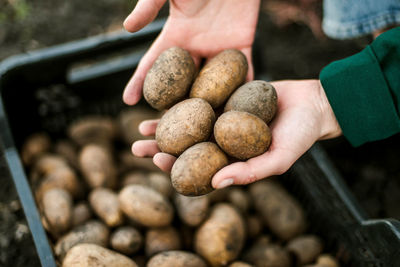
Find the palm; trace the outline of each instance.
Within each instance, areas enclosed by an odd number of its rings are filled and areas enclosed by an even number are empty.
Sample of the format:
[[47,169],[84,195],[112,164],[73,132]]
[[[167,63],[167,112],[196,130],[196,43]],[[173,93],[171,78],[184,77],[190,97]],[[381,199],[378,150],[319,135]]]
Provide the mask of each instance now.
[[[249,67],[248,80],[253,79],[253,70],[251,60],[251,47],[253,43],[259,8],[259,0],[243,1],[239,0],[229,1],[221,1],[217,0],[205,1],[191,1],[182,0],[178,1],[171,1],[170,15],[162,31],[156,40],[141,61],[134,75],[126,88],[124,95],[124,101],[129,104],[134,104],[140,99],[142,87],[145,75],[155,60],[161,52],[172,46],[178,46],[188,50],[191,54],[198,67],[202,59],[208,59],[224,49],[233,48],[241,50],[246,56],[249,62]],[[129,21],[130,16],[125,23],[125,27],[130,31],[134,31],[141,27],[143,23],[138,26],[140,20],[139,16],[144,14],[139,14]]]
[[[310,148],[315,141],[338,136],[341,132],[340,128],[327,100],[322,88],[317,80],[306,80],[302,81],[290,81],[272,82],[278,93],[278,112],[271,125],[272,141],[270,148],[267,152],[257,157],[252,158],[245,162],[237,162],[229,165],[219,171],[213,178],[213,186],[217,188],[221,181],[225,179],[234,178],[235,184],[247,184],[266,177],[283,173],[304,153]],[[163,171],[169,171],[174,163],[175,157],[164,153],[160,153],[155,140],[137,141],[133,146],[133,153],[138,156],[154,156],[154,161]],[[158,121],[148,121],[141,124],[141,132],[145,135],[154,135]]]

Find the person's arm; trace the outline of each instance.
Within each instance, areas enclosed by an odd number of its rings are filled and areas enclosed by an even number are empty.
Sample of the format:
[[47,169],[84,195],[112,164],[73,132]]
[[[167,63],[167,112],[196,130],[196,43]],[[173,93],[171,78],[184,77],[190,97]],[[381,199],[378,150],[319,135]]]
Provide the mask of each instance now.
[[367,142],[383,139],[400,132],[400,119],[399,115],[400,107],[400,26],[382,34],[361,52],[350,57],[331,63],[322,70],[320,74],[320,79],[328,99],[342,130],[344,135],[350,142],[353,146],[358,146]]

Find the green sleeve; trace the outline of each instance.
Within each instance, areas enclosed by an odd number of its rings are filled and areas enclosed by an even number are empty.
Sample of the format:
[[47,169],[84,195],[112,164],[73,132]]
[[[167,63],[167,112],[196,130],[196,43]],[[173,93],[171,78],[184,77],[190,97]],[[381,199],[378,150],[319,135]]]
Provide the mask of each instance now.
[[370,141],[383,139],[400,132],[400,119],[399,115],[400,107],[400,26],[380,35],[376,40],[362,51],[350,57],[331,63],[322,70],[320,74],[320,79],[323,87],[345,137],[348,139],[353,146],[358,146]]

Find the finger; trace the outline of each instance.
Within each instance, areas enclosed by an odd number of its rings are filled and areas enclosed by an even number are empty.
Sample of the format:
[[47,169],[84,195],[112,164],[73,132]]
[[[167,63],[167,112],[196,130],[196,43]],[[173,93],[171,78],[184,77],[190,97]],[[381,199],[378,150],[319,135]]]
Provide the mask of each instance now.
[[176,157],[173,156],[169,154],[160,152],[154,155],[153,160],[154,164],[158,167],[163,171],[168,173],[171,172],[172,167],[175,161],[176,161]]
[[261,155],[251,159],[246,162],[240,162],[234,163],[225,167],[215,174],[212,181],[212,186],[215,188],[222,188],[234,184],[248,184],[267,177],[275,175],[279,175],[287,171],[296,160],[298,156],[293,156],[293,154],[281,149],[272,149]]
[[192,56],[194,62],[197,69],[198,70],[199,70],[201,66],[202,60],[200,56],[197,56],[192,54],[191,56]]
[[138,1],[134,9],[128,16],[125,20],[123,24],[125,29],[130,32],[135,32],[141,29],[155,19],[159,11],[166,1],[167,0],[142,0]]
[[169,42],[164,40],[163,34],[161,33],[140,61],[138,65],[134,74],[126,86],[123,95],[123,100],[126,104],[130,105],[134,105],[140,100],[142,92],[143,83],[145,79],[146,75],[148,71],[151,67],[158,56],[165,50],[173,45]]
[[244,48],[240,50],[243,52],[247,59],[248,63],[248,72],[246,77],[246,81],[252,81],[254,78],[254,69],[252,61],[252,49],[250,48]]
[[134,142],[132,146],[132,152],[135,156],[140,157],[153,157],[156,153],[160,152],[160,151],[155,140],[140,140],[135,142]]
[[139,132],[144,136],[151,136],[155,134],[157,125],[160,120],[158,119],[154,120],[147,120],[140,123],[139,128]]

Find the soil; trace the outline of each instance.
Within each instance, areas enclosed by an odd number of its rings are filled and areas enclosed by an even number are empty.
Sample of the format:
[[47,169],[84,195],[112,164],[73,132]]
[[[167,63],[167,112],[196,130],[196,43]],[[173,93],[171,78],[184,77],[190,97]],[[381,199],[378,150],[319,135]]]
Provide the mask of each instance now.
[[[0,60],[12,55],[111,31],[122,29],[122,22],[134,5],[134,0],[89,0],[85,1],[73,0],[68,1],[42,0],[33,1],[23,0],[0,0]],[[260,17],[255,47],[255,65],[258,78],[269,79],[284,79],[317,78],[321,68],[330,62],[354,54],[371,41],[368,37],[350,41],[337,41],[329,39],[316,39],[307,26],[300,24],[291,24],[282,28],[274,25],[267,14],[262,13]],[[396,155],[400,139],[396,136],[387,140],[365,145],[359,148],[353,148],[342,138],[324,144],[334,162],[369,215],[374,218],[391,216],[400,219],[400,212],[395,203],[399,203],[400,181],[399,168]],[[4,162],[3,154],[0,153],[0,172],[2,183],[0,190],[0,266],[39,266],[34,245],[13,185]],[[167,13],[165,8],[162,14]]]

